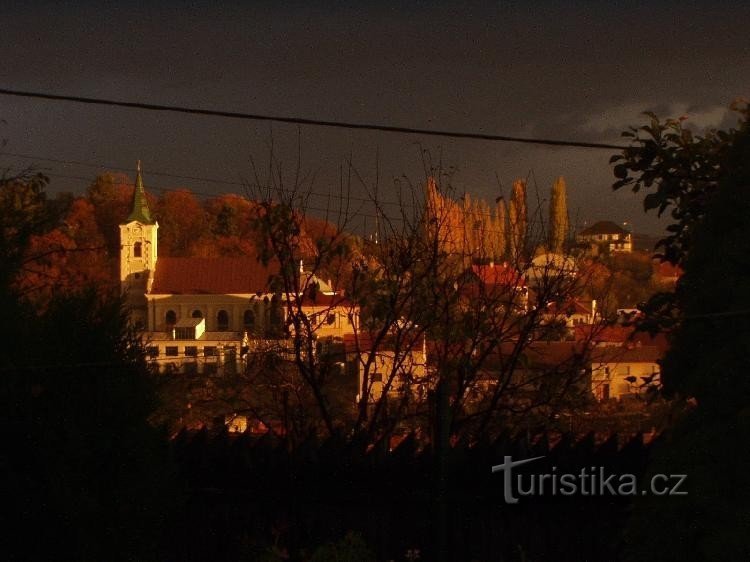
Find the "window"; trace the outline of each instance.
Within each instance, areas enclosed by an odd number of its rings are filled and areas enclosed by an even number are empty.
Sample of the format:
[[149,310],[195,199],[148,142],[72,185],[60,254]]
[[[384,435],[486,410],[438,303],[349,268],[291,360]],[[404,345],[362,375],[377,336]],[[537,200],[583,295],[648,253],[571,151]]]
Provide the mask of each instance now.
[[196,346],[186,346],[185,349],[185,355],[187,356],[196,357],[198,353],[197,348]]
[[203,314],[202,311],[195,309],[192,313],[192,318],[203,318]]
[[178,356],[178,347],[176,346],[168,346],[165,348],[165,352],[167,356]]
[[207,375],[217,374],[218,370],[218,365],[215,363],[205,363],[203,366],[203,373]]
[[198,373],[198,367],[197,363],[192,362],[183,364],[183,369],[185,374],[194,375]]
[[142,243],[137,241],[134,245],[133,249],[133,253],[134,257],[138,257],[138,258],[142,257]]
[[173,326],[177,323],[177,318],[176,314],[174,310],[168,310],[165,315],[165,323],[169,326]]
[[333,313],[329,314],[328,315],[326,321],[328,325],[333,325],[336,320],[336,315]]
[[179,327],[174,329],[175,339],[184,340],[192,340],[196,339],[195,336],[195,327]]
[[204,355],[205,357],[216,356],[218,355],[216,346],[207,346],[205,347],[204,348]]
[[224,331],[228,330],[229,326],[229,313],[225,310],[220,310],[217,315],[217,329],[220,331]]
[[243,326],[246,331],[252,331],[255,327],[255,313],[251,310],[245,310],[243,316]]
[[372,376],[372,382],[377,382],[382,383],[382,374],[380,373],[373,373]]
[[147,356],[150,358],[157,358],[159,355],[159,347],[157,346],[148,346],[146,349]]

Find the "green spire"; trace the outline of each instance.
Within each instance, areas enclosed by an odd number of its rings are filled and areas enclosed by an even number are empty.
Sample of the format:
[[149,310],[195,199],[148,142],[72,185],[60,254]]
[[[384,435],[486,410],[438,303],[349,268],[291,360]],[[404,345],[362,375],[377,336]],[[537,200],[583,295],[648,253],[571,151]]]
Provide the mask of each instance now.
[[137,221],[143,224],[153,224],[154,222],[151,216],[146,195],[144,189],[141,171],[140,159],[137,163],[137,172],[133,200],[132,210],[127,220],[129,221]]

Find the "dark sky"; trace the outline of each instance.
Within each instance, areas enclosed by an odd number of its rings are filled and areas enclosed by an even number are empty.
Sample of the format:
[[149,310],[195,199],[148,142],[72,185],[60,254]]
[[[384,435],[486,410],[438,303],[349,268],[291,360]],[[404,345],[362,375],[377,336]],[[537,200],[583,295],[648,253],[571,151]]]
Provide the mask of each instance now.
[[[639,113],[650,108],[665,116],[688,115],[696,127],[733,125],[735,119],[724,110],[733,98],[750,94],[750,4],[735,2],[622,2],[344,3],[310,1],[302,3],[264,2],[224,5],[162,3],[162,7],[126,2],[69,6],[25,3],[0,8],[1,32],[0,87],[247,112],[512,135],[615,142],[626,125],[642,123]],[[550,148],[487,142],[250,122],[0,97],[1,137],[8,141],[5,151],[129,168],[142,159],[147,187],[187,187],[208,193],[242,189],[147,174],[151,171],[233,180],[250,176],[249,159],[266,160],[271,139],[291,176],[300,134],[304,168],[317,172],[316,191],[338,190],[338,169],[350,153],[365,181],[374,182],[377,154],[382,198],[395,200],[393,178],[405,174],[416,182],[423,178],[420,145],[458,170],[453,182],[459,192],[493,199],[499,194],[496,173],[506,194],[513,179],[533,173],[543,199],[557,174],[568,180],[570,214],[580,222],[602,219],[631,222],[637,231],[659,231],[661,224],[643,213],[639,196],[611,192],[610,151]],[[94,178],[96,169],[36,161],[52,173]],[[83,191],[87,181],[53,177],[53,189]],[[1,155],[0,163],[14,166],[24,161]]]

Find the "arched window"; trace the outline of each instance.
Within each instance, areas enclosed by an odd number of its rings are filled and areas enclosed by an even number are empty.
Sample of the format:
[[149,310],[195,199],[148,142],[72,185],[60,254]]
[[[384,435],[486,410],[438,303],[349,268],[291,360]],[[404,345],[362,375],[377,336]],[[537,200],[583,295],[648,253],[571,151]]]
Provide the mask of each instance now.
[[198,311],[197,309],[192,312],[192,318],[203,318],[203,314],[199,309]]
[[134,258],[135,257],[142,257],[142,243],[140,242],[135,242],[133,249]]
[[245,330],[249,332],[255,329],[255,313],[251,310],[245,310],[243,316],[243,326]]
[[217,329],[220,331],[224,331],[228,330],[229,326],[229,314],[224,310],[220,310],[217,314]]
[[165,322],[167,326],[171,327],[175,325],[177,321],[177,317],[175,311],[173,310],[168,310],[165,315]]

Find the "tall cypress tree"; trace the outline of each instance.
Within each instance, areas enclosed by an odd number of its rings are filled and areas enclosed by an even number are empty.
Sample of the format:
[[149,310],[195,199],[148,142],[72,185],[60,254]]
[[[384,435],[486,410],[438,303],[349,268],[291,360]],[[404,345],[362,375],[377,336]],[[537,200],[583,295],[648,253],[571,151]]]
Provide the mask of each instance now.
[[506,222],[506,205],[504,199],[500,199],[497,204],[495,214],[495,218],[493,222],[493,230],[492,235],[495,242],[493,248],[493,258],[500,260],[505,256],[507,249]]
[[524,251],[527,233],[528,221],[527,215],[526,182],[521,179],[516,179],[513,184],[509,206],[509,214],[510,236],[509,247],[512,260],[516,258]]
[[566,184],[564,178],[561,176],[555,180],[551,191],[549,228],[550,246],[551,251],[557,253],[561,253],[568,233],[568,218],[567,205]]

